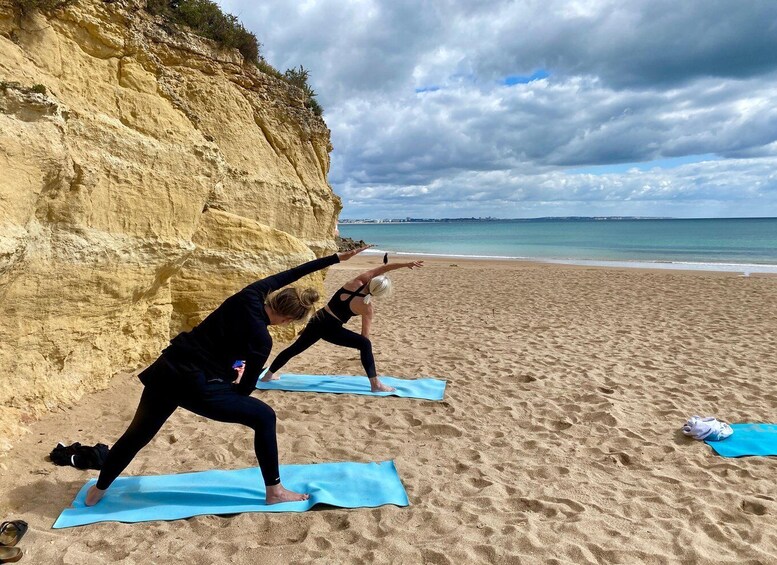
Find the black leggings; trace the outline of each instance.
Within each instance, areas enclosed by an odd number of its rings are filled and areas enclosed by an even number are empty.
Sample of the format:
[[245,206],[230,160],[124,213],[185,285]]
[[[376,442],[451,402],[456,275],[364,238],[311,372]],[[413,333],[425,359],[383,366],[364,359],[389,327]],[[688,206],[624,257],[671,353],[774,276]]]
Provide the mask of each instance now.
[[276,418],[274,410],[259,399],[238,394],[231,383],[215,379],[208,380],[205,374],[192,367],[171,364],[163,356],[141,373],[140,377],[145,386],[135,415],[129,427],[110,450],[97,481],[97,488],[105,490],[126,467],[143,447],[147,445],[178,406],[205,417],[222,422],[237,423],[253,428],[255,432],[254,447],[265,485],[276,485],[280,483],[276,430]]
[[275,373],[293,357],[300,354],[321,339],[333,344],[359,350],[362,364],[369,379],[377,376],[371,343],[369,339],[343,327],[342,323],[330,314],[323,310],[319,310],[302,331],[296,341],[278,355],[273,361],[270,367],[270,371]]

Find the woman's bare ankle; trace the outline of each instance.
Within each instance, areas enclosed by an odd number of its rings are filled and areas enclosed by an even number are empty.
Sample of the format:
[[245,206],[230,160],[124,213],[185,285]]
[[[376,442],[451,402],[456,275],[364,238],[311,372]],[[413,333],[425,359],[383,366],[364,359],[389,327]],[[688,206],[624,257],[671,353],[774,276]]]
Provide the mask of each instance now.
[[309,494],[305,493],[300,493],[286,489],[281,483],[277,485],[266,486],[266,504],[268,505],[285,502],[303,501],[309,499]]
[[394,392],[396,389],[393,387],[383,384],[377,377],[369,378],[371,392]]
[[103,497],[107,489],[100,489],[95,486],[97,485],[92,485],[89,489],[86,496],[85,502],[86,506],[93,506],[99,502]]
[[280,375],[276,375],[275,373],[271,372],[268,370],[265,374],[261,379],[262,382],[268,382],[274,380],[278,380],[280,379]]

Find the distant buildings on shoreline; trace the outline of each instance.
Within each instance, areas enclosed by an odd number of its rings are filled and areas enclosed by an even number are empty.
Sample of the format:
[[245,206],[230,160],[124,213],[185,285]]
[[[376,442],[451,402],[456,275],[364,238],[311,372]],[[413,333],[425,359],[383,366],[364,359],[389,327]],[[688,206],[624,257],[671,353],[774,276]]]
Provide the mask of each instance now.
[[403,218],[379,219],[339,219],[338,224],[385,224],[408,223],[435,223],[458,222],[531,222],[554,221],[608,221],[631,220],[660,220],[675,219],[670,217],[615,216],[596,216],[592,217],[582,216],[550,217],[528,218],[514,218],[510,219],[502,218],[489,217],[445,218],[413,218],[409,217]]
[[469,221],[473,222],[488,221],[505,221],[498,218],[489,217],[475,218],[476,217],[468,218],[415,218],[408,217],[404,218],[378,219],[339,219],[338,224],[354,224],[377,223],[418,223],[441,222],[456,222]]

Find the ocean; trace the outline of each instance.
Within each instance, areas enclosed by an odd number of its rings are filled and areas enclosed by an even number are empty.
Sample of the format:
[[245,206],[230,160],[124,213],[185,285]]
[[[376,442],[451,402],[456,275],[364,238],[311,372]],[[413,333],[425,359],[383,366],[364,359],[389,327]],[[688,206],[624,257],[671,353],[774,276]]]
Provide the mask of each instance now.
[[385,253],[458,257],[518,259],[586,265],[712,270],[751,273],[777,273],[777,218],[725,219],[554,219],[516,220],[339,224],[340,235],[373,244],[375,253]]

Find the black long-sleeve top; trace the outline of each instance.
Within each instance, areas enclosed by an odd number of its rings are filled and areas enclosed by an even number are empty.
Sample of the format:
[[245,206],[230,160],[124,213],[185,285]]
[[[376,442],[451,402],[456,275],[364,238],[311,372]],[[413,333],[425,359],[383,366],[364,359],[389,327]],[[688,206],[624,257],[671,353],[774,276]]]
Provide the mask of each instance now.
[[259,376],[271,352],[272,340],[267,327],[270,321],[265,310],[265,299],[268,294],[293,282],[304,276],[339,262],[336,254],[314,260],[269,277],[256,281],[228,298],[203,321],[189,332],[183,332],[173,338],[163,354],[171,362],[184,361],[188,364],[193,364],[214,377],[227,381],[234,381],[237,375],[232,367],[233,361],[242,359],[246,361],[244,373],[237,387],[238,392],[247,395],[254,390]]

